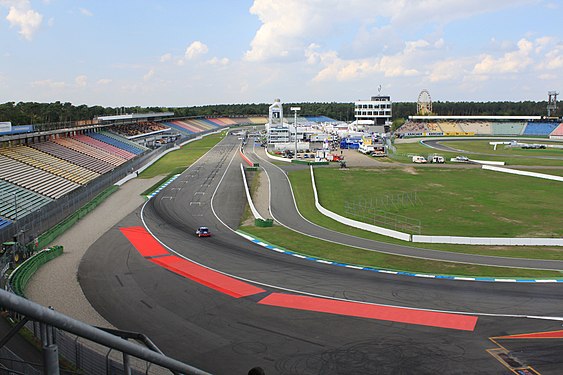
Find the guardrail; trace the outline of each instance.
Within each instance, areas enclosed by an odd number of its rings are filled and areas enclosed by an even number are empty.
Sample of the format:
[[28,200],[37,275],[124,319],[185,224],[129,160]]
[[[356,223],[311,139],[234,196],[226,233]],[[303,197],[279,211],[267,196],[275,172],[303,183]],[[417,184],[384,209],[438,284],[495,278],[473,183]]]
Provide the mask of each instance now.
[[24,292],[28,282],[36,271],[44,264],[57,257],[63,253],[63,246],[53,246],[52,248],[44,249],[35,254],[13,270],[8,279],[9,288],[17,295],[24,297]]
[[268,152],[267,147],[265,150],[267,157],[274,160],[279,161],[290,163],[292,159],[284,158],[276,156],[273,155]]
[[524,171],[507,168],[495,167],[496,166],[482,165],[482,169],[500,172],[519,175],[547,179],[556,181],[563,182],[563,176],[558,176],[540,173],[534,172]]
[[[27,319],[39,322],[40,326],[44,365],[44,374],[51,375],[59,374],[59,358],[58,347],[53,328],[57,328],[123,353],[123,369],[114,369],[126,374],[132,374],[131,356],[166,368],[176,373],[199,375],[205,375],[209,373],[169,357],[158,351],[144,347],[75,319],[4,290],[0,289],[0,306],[22,315]],[[87,372],[91,373],[101,373],[99,372]]]
[[270,227],[274,224],[272,219],[266,219],[262,217],[256,208],[253,202],[248,185],[246,178],[245,170],[242,163],[240,165],[241,169],[242,177],[248,204],[255,219],[255,225],[261,227]]

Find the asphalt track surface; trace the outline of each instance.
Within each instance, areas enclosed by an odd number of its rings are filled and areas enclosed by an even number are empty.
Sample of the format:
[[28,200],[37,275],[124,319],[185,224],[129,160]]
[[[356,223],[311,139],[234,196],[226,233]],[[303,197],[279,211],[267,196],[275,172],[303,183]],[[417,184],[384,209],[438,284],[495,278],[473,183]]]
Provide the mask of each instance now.
[[[101,237],[87,252],[79,268],[79,280],[86,296],[102,316],[118,328],[146,333],[167,355],[212,373],[223,374],[245,374],[254,366],[262,366],[268,374],[507,374],[512,373],[485,350],[497,347],[488,337],[560,329],[562,321],[531,318],[526,316],[561,317],[563,290],[559,284],[486,283],[415,278],[372,273],[314,263],[268,251],[243,239],[230,229],[238,226],[245,204],[236,137],[227,137],[154,198]],[[338,313],[326,313],[266,305],[264,301],[276,295],[299,298],[303,296],[324,296],[341,300],[465,313],[477,319],[475,325],[466,329],[441,328],[442,319],[422,324],[401,323],[401,315],[418,316],[410,310],[391,314],[386,319],[360,318]],[[155,263],[173,257],[183,257],[233,276],[261,292],[237,298],[205,284],[205,279],[189,278]],[[550,343],[545,340],[517,346],[520,357],[542,374],[557,374],[553,370],[563,366],[560,353],[549,352]],[[122,232],[143,225],[162,242],[166,251],[177,255],[143,256]],[[193,233],[199,225],[208,225],[214,236],[198,239]],[[272,199],[272,211],[278,216],[282,210]],[[453,319],[466,319],[466,315],[455,314]],[[279,192],[272,188],[273,198]],[[538,345],[549,349],[539,351]]]

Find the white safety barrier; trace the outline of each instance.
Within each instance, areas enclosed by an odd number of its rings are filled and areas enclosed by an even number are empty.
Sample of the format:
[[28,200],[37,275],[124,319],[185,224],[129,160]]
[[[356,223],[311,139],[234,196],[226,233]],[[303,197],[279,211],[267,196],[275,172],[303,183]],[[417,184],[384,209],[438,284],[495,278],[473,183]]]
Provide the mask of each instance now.
[[249,189],[246,179],[244,167],[242,163],[240,164],[241,168],[242,176],[246,194],[247,200],[250,207],[252,213],[255,218],[256,219],[265,220],[260,214],[255,207],[252,200]]
[[265,149],[266,154],[268,158],[279,161],[291,163],[291,159],[275,156],[269,153],[267,149]]
[[412,235],[412,242],[423,243],[436,243],[457,244],[480,245],[490,245],[497,246],[495,245],[514,246],[563,246],[563,239],[559,238],[522,238],[476,237],[441,236],[417,235]]
[[470,162],[473,162],[479,164],[488,165],[501,166],[505,165],[505,162],[491,161],[477,160],[473,159],[469,159]]
[[513,174],[540,178],[563,182],[563,176],[558,176],[540,173],[534,172],[524,171],[506,168],[502,168],[498,167],[483,165],[482,169]]
[[406,241],[411,241],[411,235],[409,234],[393,230],[377,226],[361,222],[342,216],[329,210],[325,208],[319,203],[314,174],[312,166],[311,165],[310,170],[316,208],[324,215],[344,224],[357,228],[383,235],[395,238]]

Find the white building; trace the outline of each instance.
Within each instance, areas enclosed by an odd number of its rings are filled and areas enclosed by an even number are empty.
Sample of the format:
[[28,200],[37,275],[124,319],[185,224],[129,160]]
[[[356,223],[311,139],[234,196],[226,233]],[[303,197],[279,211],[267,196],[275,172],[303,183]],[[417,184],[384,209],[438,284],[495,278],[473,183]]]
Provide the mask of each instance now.
[[287,124],[284,124],[283,113],[283,106],[280,99],[276,99],[273,104],[269,108],[269,120],[266,125],[267,139],[267,144],[282,143],[286,143],[290,142],[290,130]]
[[389,129],[391,124],[392,110],[392,104],[390,96],[372,96],[370,100],[359,100],[355,102],[355,116],[356,120],[355,123],[359,129],[369,132],[386,133]]

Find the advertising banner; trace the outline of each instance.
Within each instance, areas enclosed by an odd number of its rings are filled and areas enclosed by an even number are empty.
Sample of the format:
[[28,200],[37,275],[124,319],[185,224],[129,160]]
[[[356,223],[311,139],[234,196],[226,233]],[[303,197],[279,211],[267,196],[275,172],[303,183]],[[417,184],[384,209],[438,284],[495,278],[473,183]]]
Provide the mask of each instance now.
[[6,132],[10,132],[12,129],[12,127],[11,122],[0,122],[0,133]]
[[473,136],[476,134],[473,132],[445,132],[444,135],[447,136]]

